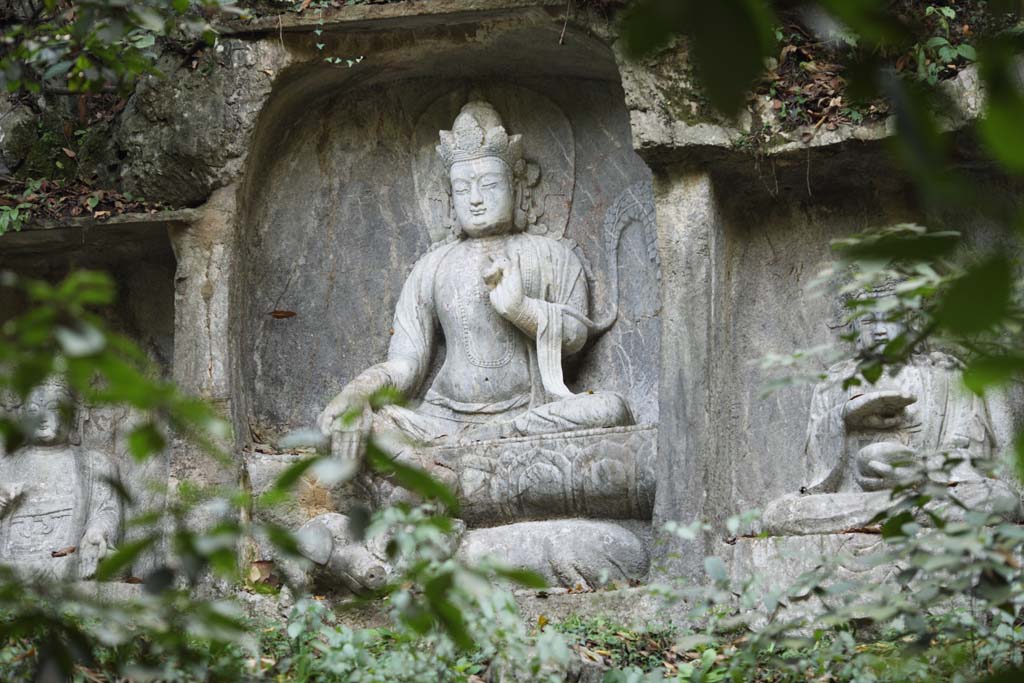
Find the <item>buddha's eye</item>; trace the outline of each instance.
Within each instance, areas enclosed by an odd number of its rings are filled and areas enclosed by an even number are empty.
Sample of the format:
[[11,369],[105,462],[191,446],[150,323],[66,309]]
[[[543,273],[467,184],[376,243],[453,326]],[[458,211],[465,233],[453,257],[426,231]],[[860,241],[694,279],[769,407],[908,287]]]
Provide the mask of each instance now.
[[496,182],[487,182],[489,183],[485,183],[481,186],[485,189],[492,189],[498,186]]
[[455,194],[461,195],[468,194],[469,190],[468,186],[461,185],[454,188]]

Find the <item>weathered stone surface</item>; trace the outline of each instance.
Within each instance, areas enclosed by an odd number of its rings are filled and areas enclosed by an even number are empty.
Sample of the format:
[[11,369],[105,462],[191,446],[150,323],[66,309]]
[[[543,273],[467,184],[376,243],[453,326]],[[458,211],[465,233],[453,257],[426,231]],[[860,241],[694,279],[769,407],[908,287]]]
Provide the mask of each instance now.
[[[316,478],[314,471],[299,479],[288,499],[272,507],[265,507],[257,504],[253,512],[260,521],[274,523],[286,528],[297,528],[313,517],[329,512],[348,514],[358,501],[351,485],[327,486]],[[245,451],[243,457],[249,489],[256,498],[270,491],[279,476],[290,466],[306,457],[310,454],[266,453]]]
[[850,580],[874,584],[879,584],[893,578],[900,569],[892,564],[877,562],[878,555],[884,551],[885,543],[879,534],[843,533],[799,536],[737,539],[733,547],[730,577],[737,586],[757,575],[765,590],[781,590],[794,586],[801,575],[823,566],[836,567],[830,582]]
[[[961,362],[946,353],[914,354],[904,366],[883,374],[875,383],[842,388],[844,381],[856,375],[856,363],[850,359],[830,367],[827,378],[816,386],[812,399],[804,455],[805,476],[798,496],[787,496],[772,502],[766,510],[760,527],[769,534],[831,533],[861,528],[890,506],[889,491],[918,472],[951,486],[951,494],[971,509],[997,511],[1015,520],[1020,514],[1020,495],[1007,484],[984,476],[977,468],[989,466],[994,454],[993,432],[985,399],[963,389]],[[859,314],[853,325],[859,351],[882,346],[905,332],[905,325],[874,313]],[[929,510],[960,517],[958,508],[936,501]],[[878,298],[891,297],[893,292],[886,289],[869,295]],[[947,458],[956,460],[951,467],[944,466]]]
[[504,439],[423,449],[415,455],[431,472],[450,485],[460,501],[461,517],[471,526],[549,517],[582,516],[597,518],[650,519],[655,493],[655,466],[657,429],[649,424],[630,427],[578,431],[544,436]]
[[270,40],[254,42],[229,39],[221,41],[202,59],[203,63],[194,69],[182,64],[180,55],[169,55],[157,65],[166,77],[143,77],[123,113],[117,141],[127,154],[122,170],[122,179],[126,189],[151,201],[161,201],[177,206],[203,203],[213,191],[238,179],[249,148],[257,117],[265,103],[275,75],[287,62],[287,56],[280,44]]
[[[251,349],[244,363],[254,420],[249,425],[260,440],[271,443],[281,433],[311,424],[325,399],[383,357],[404,272],[428,246],[429,226],[424,226],[414,173],[394,173],[394,168],[413,167],[420,149],[410,150],[420,111],[435,101],[417,82],[409,86],[326,103],[292,128],[294,140],[271,155],[273,166],[262,175],[265,191],[256,197],[244,260],[251,279],[243,339]],[[603,317],[612,310],[608,269],[612,267],[601,227],[612,202],[644,177],[639,161],[616,137],[624,132],[624,119],[607,116],[595,121],[592,113],[610,105],[613,95],[601,83],[573,85],[574,94],[538,83],[536,90],[498,85],[481,87],[482,95],[499,103],[509,103],[509,129],[523,134],[529,160],[531,130],[542,130],[540,120],[528,128],[516,127],[531,109],[526,103],[551,99],[574,128],[575,166],[601,170],[577,175],[566,236],[578,243],[594,274],[591,309]],[[619,320],[587,353],[572,385],[576,389],[624,390],[640,421],[655,416],[653,351],[657,346],[657,268],[643,224],[618,211],[623,236],[619,244]],[[460,97],[443,97],[447,107],[458,108]],[[298,363],[292,351],[298,346],[309,350]],[[309,158],[319,159],[315,167],[301,161]],[[267,315],[274,310],[285,312],[281,318]],[[382,133],[367,137],[365,127]]]
[[[775,500],[768,505],[756,529],[774,535],[800,535],[831,534],[862,530],[878,526],[874,518],[894,505],[890,491],[846,492],[805,495],[791,494]],[[970,511],[998,514],[1012,520],[1020,517],[1020,494],[1006,482],[985,478],[959,482],[950,487],[949,494]],[[922,525],[932,525],[929,513],[937,514],[949,522],[964,520],[965,509],[949,501],[935,501],[925,506],[918,518]]]
[[30,125],[35,120],[35,116],[29,108],[5,94],[0,99],[0,173],[9,174],[23,160],[25,151],[23,146],[17,138],[18,134],[22,132],[25,126]]
[[544,578],[551,586],[571,588],[596,589],[610,582],[624,584],[646,578],[649,558],[642,540],[624,527],[611,522],[575,519],[520,523],[466,532],[458,549],[458,557],[473,565],[489,557],[511,567],[532,570]]
[[[119,289],[116,303],[102,312],[108,328],[133,340],[160,369],[169,374],[175,347],[174,312],[174,257],[167,235],[168,227],[185,227],[193,216],[190,211],[150,215],[120,216],[101,223],[91,219],[75,219],[59,225],[37,225],[18,233],[8,233],[0,238],[0,269],[10,269],[22,276],[57,281],[75,267],[108,271]],[[111,459],[133,500],[125,503],[123,513],[126,520],[163,508],[169,452],[158,453],[141,463],[129,454],[128,436],[141,417],[126,407],[80,405],[71,428],[71,441],[84,450],[102,453]],[[25,302],[15,295],[0,299],[0,322],[25,312]],[[131,574],[141,577],[159,562],[158,553],[146,553],[132,565]],[[152,530],[126,524],[123,535],[126,542],[133,542]]]
[[117,479],[116,466],[106,454],[72,445],[69,441],[71,426],[65,411],[73,410],[72,397],[61,380],[52,378],[35,389],[20,408],[22,419],[34,421],[28,443],[18,450],[0,455],[0,561],[26,580],[72,580],[93,578],[99,563],[119,543],[122,524],[122,502],[110,482]]
[[686,50],[678,46],[665,49],[658,54],[638,62],[627,58],[617,45],[616,54],[625,94],[625,103],[629,113],[634,147],[645,159],[648,155],[663,158],[674,150],[687,149],[693,152],[706,148],[728,150],[735,146],[750,127],[749,116],[739,125],[726,119],[714,111],[696,84]]
[[[968,211],[925,214],[910,200],[905,181],[878,156],[859,173],[845,174],[840,171],[855,151],[827,159],[813,158],[808,166],[778,167],[752,182],[716,166],[704,176],[683,166],[657,166],[655,185],[663,282],[662,381],[655,528],[664,520],[709,521],[724,537],[726,518],[749,510],[763,510],[775,498],[797,492],[807,472],[802,455],[813,385],[797,382],[765,395],[766,384],[784,371],[766,369],[756,361],[769,353],[782,354],[835,342],[843,316],[834,303],[808,290],[808,284],[831,258],[828,242],[876,226],[917,221],[936,229],[962,230],[968,245],[988,247],[998,243],[998,228]],[[684,543],[670,538],[664,552],[679,555],[668,559],[669,575],[701,576],[701,558],[715,550],[709,545]],[[1014,425],[1021,425],[1020,397],[1000,402],[1000,419],[993,427],[1005,436],[994,444],[999,453]],[[981,173],[973,177],[1006,198],[1020,197],[1019,184]],[[810,360],[807,373],[826,373],[828,363]]]
[[[173,379],[181,389],[206,400],[227,420],[231,420],[244,397],[237,392],[233,372],[235,349],[230,333],[232,286],[235,282],[234,245],[235,188],[227,187],[215,192],[191,225],[171,228],[170,237],[177,261],[174,279],[174,346]],[[221,463],[194,441],[176,436],[173,440],[167,471],[168,490],[175,491],[180,482],[189,482],[200,488],[215,486],[235,487],[241,479],[241,457]],[[192,512],[196,527],[202,529],[216,523],[222,515],[236,512],[212,506],[201,506]],[[227,453],[237,453],[235,434],[220,434],[216,446]]]
[[380,589],[385,585],[393,571],[393,565],[388,561],[385,550],[387,538],[381,537],[359,541],[355,536],[348,516],[336,513],[324,513],[310,520],[297,531],[296,536],[301,554],[312,563],[310,579],[336,589],[341,587],[356,595],[371,593]]
[[[660,401],[674,409],[661,411],[658,439],[658,457],[655,472],[657,484],[653,517],[656,534],[669,520],[688,524],[705,518],[707,500],[728,485],[711,479],[716,458],[714,428],[717,418],[709,412],[709,399],[716,382],[711,373],[716,356],[712,330],[715,323],[715,300],[721,276],[721,233],[724,227],[710,175],[700,172],[684,172],[676,168],[655,177],[658,247],[662,259],[663,299]],[[697,577],[703,572],[703,558],[707,553],[703,539],[687,543],[674,536],[664,535],[654,549],[653,575]]]

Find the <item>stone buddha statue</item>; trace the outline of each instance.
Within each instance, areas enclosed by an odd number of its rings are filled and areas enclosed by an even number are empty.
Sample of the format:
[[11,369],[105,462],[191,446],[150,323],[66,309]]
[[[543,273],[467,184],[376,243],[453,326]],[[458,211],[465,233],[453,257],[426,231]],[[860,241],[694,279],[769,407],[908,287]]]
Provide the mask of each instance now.
[[32,392],[21,409],[31,428],[29,444],[13,452],[0,455],[0,562],[27,579],[75,580],[93,578],[100,561],[110,552],[117,541],[121,523],[121,503],[110,483],[117,475],[113,463],[103,454],[72,445],[69,441],[72,395],[60,380],[51,378]]
[[[1019,495],[1006,483],[983,475],[976,467],[993,457],[994,441],[985,399],[968,392],[962,383],[962,365],[955,357],[939,352],[913,354],[906,365],[886,372],[873,386],[866,382],[843,389],[843,380],[856,374],[856,361],[852,359],[835,364],[813,392],[804,456],[808,480],[799,495],[787,495],[768,504],[762,519],[762,530],[776,536],[842,532],[862,528],[892,504],[891,491],[916,468],[926,468],[929,477],[949,485],[951,495],[970,509],[998,512],[1015,519],[1020,515]],[[905,325],[869,311],[854,321],[858,350],[880,348],[903,332]],[[945,503],[940,512],[949,519],[961,515],[961,508]],[[877,297],[889,295],[884,288],[868,294]]]
[[562,358],[582,349],[594,324],[588,317],[588,284],[583,265],[571,248],[561,241],[528,233],[520,199],[526,172],[520,135],[508,136],[494,107],[478,99],[465,104],[450,131],[441,131],[437,149],[448,171],[457,233],[419,258],[406,282],[397,304],[387,360],[359,374],[326,407],[318,419],[320,430],[333,436],[336,445],[347,441],[338,417],[364,407],[370,395],[389,387],[411,397],[419,394],[442,338],[445,351],[443,363],[420,402],[412,407],[387,406],[364,418],[357,430],[397,431],[419,445],[494,439],[633,424],[630,408],[620,395],[608,392],[573,393],[564,383]]
[[[331,436],[333,454],[358,461],[365,436],[372,434],[394,456],[424,468],[448,483],[462,502],[464,524],[452,542],[459,555],[474,562],[490,554],[514,565],[535,570],[557,585],[594,587],[608,581],[639,580],[647,570],[647,549],[634,532],[619,522],[582,518],[649,519],[653,487],[649,473],[654,448],[647,432],[631,432],[634,416],[623,396],[605,391],[572,392],[566,385],[562,359],[581,350],[590,336],[608,328],[588,318],[589,286],[585,267],[569,242],[529,232],[526,166],[520,135],[508,135],[494,107],[477,99],[463,106],[450,131],[441,131],[437,148],[448,177],[455,233],[422,256],[412,269],[397,303],[387,360],[359,374],[327,406],[317,420],[322,433]],[[346,516],[328,512],[309,521],[300,531],[300,547],[321,578],[357,593],[380,582],[391,570],[369,546],[352,541]],[[359,481],[370,502],[380,507],[405,498],[405,492],[378,477],[362,476]],[[371,411],[367,399],[384,388],[421,398],[405,407],[388,405]],[[445,353],[439,369],[423,391],[441,345]],[[355,425],[346,425],[340,416],[361,414]]]

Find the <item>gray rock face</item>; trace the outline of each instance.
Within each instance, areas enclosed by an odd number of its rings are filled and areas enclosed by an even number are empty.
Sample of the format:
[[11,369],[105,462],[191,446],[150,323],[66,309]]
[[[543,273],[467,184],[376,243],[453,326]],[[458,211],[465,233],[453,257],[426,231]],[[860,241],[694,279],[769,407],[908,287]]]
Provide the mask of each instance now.
[[249,148],[256,119],[267,99],[274,73],[286,62],[284,50],[274,41],[253,42],[228,39],[220,42],[205,59],[213,62],[193,69],[181,64],[179,54],[161,60],[159,67],[169,78],[142,78],[123,114],[117,142],[128,153],[121,173],[125,188],[138,196],[175,205],[196,205],[206,200],[212,191],[238,178]]
[[[894,580],[901,568],[891,563],[880,562],[878,556],[886,550],[884,541],[879,534],[850,533],[756,538],[739,538],[731,548],[730,577],[737,589],[752,577],[757,577],[759,588],[765,592],[788,589],[794,586],[802,575],[820,568],[827,568],[833,573],[826,583],[839,584],[845,581],[870,584],[878,584]],[[818,598],[813,596],[804,601],[791,601],[782,611],[782,619],[819,616],[824,607]]]
[[62,413],[70,405],[71,397],[64,385],[54,378],[35,389],[22,408],[23,415],[36,423],[28,444],[15,452],[0,455],[0,564],[7,565],[26,580],[41,579],[75,580],[92,578],[100,561],[112,550],[120,536],[122,508],[120,499],[109,482],[116,479],[116,468],[106,455],[69,444],[68,439],[70,425]]
[[0,173],[7,174],[22,161],[13,139],[20,128],[35,118],[31,109],[6,96],[0,97]]

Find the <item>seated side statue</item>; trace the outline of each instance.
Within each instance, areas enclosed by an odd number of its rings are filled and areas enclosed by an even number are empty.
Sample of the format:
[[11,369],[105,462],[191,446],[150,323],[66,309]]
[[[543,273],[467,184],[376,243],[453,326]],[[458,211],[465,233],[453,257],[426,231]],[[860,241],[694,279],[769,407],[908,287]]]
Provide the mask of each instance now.
[[114,548],[121,526],[121,503],[110,483],[116,476],[115,465],[103,454],[70,444],[69,435],[73,402],[68,388],[59,379],[51,378],[34,390],[21,408],[32,428],[28,444],[13,452],[0,455],[0,565],[6,565],[26,579],[78,580],[93,578],[100,561]]
[[[526,213],[521,209],[525,169],[520,135],[508,136],[493,106],[477,99],[464,105],[451,131],[441,131],[438,150],[448,170],[458,234],[426,253],[415,265],[402,290],[397,304],[387,360],[359,374],[332,400],[318,418],[319,429],[333,437],[334,452],[354,455],[355,433],[394,431],[421,445],[502,438],[633,424],[631,410],[622,396],[607,392],[574,393],[564,384],[562,358],[581,350],[593,325],[588,316],[588,283],[582,262],[569,246],[555,239],[526,232]],[[346,431],[338,417],[365,408],[368,396],[390,387],[409,397],[418,395],[441,337],[445,345],[445,361],[420,402],[413,407],[387,406],[364,416],[356,427]]]
[[[908,476],[910,464],[926,468],[930,476],[951,486],[951,495],[970,509],[1001,513],[1010,518],[1020,517],[1020,497],[1007,483],[981,475],[975,464],[991,460],[995,448],[985,400],[967,391],[962,382],[962,363],[944,352],[914,354],[906,364],[893,373],[886,372],[876,383],[842,388],[843,380],[856,374],[856,360],[849,359],[829,368],[827,379],[816,387],[812,398],[805,453],[809,482],[798,495],[789,495],[769,503],[762,518],[762,530],[774,535],[828,533],[854,530],[867,526],[876,515],[892,506],[891,490]],[[905,325],[868,312],[855,321],[858,350],[879,347],[901,334]],[[944,504],[941,511],[949,519],[961,514],[954,505]],[[942,467],[947,458],[954,464],[950,469]]]

